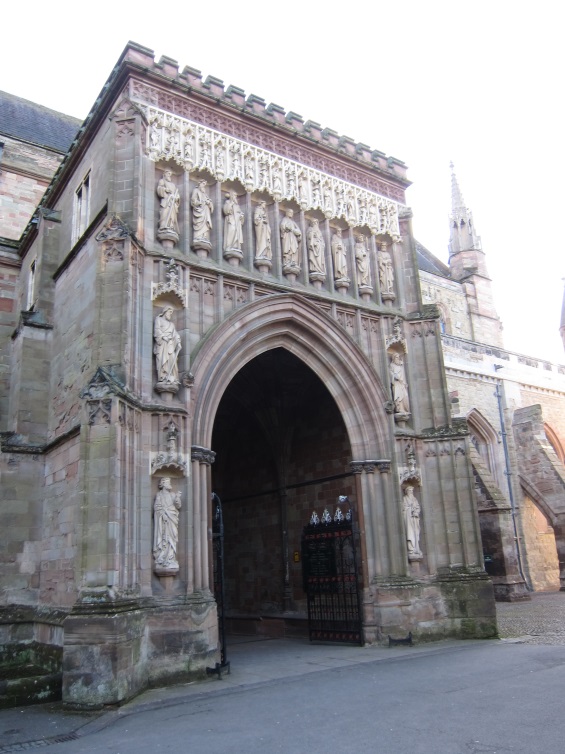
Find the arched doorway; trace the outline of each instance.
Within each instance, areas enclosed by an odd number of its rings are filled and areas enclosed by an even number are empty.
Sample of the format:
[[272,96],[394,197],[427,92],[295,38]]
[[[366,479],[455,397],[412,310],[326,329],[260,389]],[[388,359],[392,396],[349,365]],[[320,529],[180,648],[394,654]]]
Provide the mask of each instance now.
[[[267,295],[236,311],[213,330],[192,355],[192,493],[189,537],[194,534],[191,557],[194,577],[189,587],[206,592],[210,588],[210,565],[211,491],[234,504],[243,498],[272,489],[270,510],[275,521],[262,523],[287,532],[280,517],[280,488],[304,506],[293,510],[298,531],[309,521],[311,502],[318,493],[335,504],[338,495],[349,491],[343,487],[342,475],[351,472],[355,476],[348,477],[360,529],[362,581],[365,586],[380,575],[404,573],[407,563],[399,509],[394,503],[390,469],[392,452],[389,421],[385,408],[388,396],[373,365],[345,330],[313,303],[295,294]],[[300,573],[300,564],[295,564],[293,547],[283,559],[283,544],[278,545],[278,553],[267,562],[272,573],[252,595],[241,590],[231,597],[234,609],[284,611],[300,604],[301,597],[286,571],[289,561]],[[285,443],[280,438],[270,454],[258,438],[272,435],[273,413],[290,417],[298,399],[302,416],[291,465],[292,479],[311,481],[329,475],[339,478],[304,488],[290,490],[291,481],[280,484],[281,464],[274,463]],[[242,397],[256,409],[239,424],[253,452],[244,452],[232,438],[239,426],[234,418],[243,414]],[[370,642],[376,638],[373,595],[367,592],[365,639]],[[315,454],[322,426],[325,432],[323,462]],[[257,575],[238,563],[237,578],[254,579]],[[284,385],[285,408],[277,407],[277,384]],[[238,463],[221,458],[232,445]],[[260,405],[261,390],[271,397]],[[299,464],[301,442],[305,457]],[[249,389],[248,383],[262,387]],[[320,469],[309,467],[321,462]]]
[[260,354],[243,366],[230,382],[219,404],[212,437],[216,460],[212,468],[212,486],[223,502],[225,538],[225,570],[226,614],[230,630],[279,634],[303,630],[306,608],[300,553],[301,533],[314,508],[321,514],[325,506],[333,508],[338,495],[355,496],[355,482],[351,469],[351,449],[345,425],[333,398],[316,374],[288,350],[279,347]]

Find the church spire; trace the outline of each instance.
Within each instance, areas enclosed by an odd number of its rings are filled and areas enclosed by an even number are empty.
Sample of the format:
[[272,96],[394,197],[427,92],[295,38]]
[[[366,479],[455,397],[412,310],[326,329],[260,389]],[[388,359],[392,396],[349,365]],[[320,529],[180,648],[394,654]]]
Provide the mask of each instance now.
[[481,249],[481,243],[480,239],[475,232],[472,214],[465,205],[461,191],[455,174],[453,162],[450,163],[451,173],[452,207],[449,220],[450,224],[450,241],[449,245],[450,257],[462,251]]
[[451,164],[452,205],[449,220],[450,225],[449,264],[452,280],[465,284],[462,289],[467,299],[473,340],[495,346],[503,347],[501,325],[495,307],[491,288],[491,284],[486,265],[484,252],[482,251],[480,238],[476,235],[472,214],[466,206],[455,174],[453,164]]

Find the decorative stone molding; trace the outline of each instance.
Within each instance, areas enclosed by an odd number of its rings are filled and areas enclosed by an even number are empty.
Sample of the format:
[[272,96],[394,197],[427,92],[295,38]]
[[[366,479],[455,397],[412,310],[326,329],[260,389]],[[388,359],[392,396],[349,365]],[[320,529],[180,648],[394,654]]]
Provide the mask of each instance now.
[[402,321],[399,317],[395,317],[393,324],[393,335],[387,336],[385,340],[387,351],[391,346],[396,346],[402,348],[403,352],[407,354],[407,341],[402,332]]
[[192,461],[198,461],[207,465],[211,465],[215,460],[216,453],[209,449],[205,448],[201,446],[192,446],[191,451],[191,457]]
[[151,297],[153,301],[166,294],[173,294],[179,301],[184,309],[188,304],[188,294],[186,290],[181,287],[179,280],[179,269],[177,264],[174,259],[170,259],[165,265],[165,282],[151,283]]
[[205,170],[219,181],[238,180],[247,191],[267,191],[275,201],[294,199],[304,210],[320,208],[328,218],[343,218],[352,227],[367,225],[373,234],[387,235],[396,241],[400,240],[398,217],[398,205],[395,201],[279,155],[150,105],[138,104],[148,123],[146,142],[146,154],[153,161],[174,161],[186,171]]
[[375,460],[371,459],[371,460],[349,462],[350,467],[353,474],[360,474],[364,472],[370,474],[374,473],[376,468],[381,473],[390,471],[391,461],[389,460],[381,459]]
[[101,245],[103,257],[105,262],[121,262],[124,258],[125,239],[132,235],[128,227],[117,214],[113,214],[108,219],[103,229],[97,234],[95,238]]
[[151,464],[151,473],[152,475],[166,468],[171,468],[186,474],[187,470],[187,464],[183,454],[178,452],[178,441],[179,431],[178,427],[172,419],[164,429],[166,435],[165,442],[167,448],[152,455]]
[[402,485],[404,485],[409,482],[420,485],[421,483],[421,472],[417,467],[415,455],[412,449],[410,448],[407,453],[407,468],[400,474],[400,481]]

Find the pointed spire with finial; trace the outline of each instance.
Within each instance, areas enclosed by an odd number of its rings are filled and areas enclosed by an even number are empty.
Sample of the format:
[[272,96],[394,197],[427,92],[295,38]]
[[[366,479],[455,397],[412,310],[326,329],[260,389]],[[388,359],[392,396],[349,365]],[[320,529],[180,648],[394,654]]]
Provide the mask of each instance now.
[[481,244],[480,239],[475,233],[472,214],[466,206],[455,174],[453,161],[450,163],[451,175],[452,203],[451,213],[449,218],[450,226],[450,256],[461,251],[470,250],[481,250]]

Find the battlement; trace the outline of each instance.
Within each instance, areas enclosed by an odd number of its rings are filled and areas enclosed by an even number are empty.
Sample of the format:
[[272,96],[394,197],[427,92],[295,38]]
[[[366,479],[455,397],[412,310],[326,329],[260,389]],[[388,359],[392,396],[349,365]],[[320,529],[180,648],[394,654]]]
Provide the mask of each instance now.
[[122,54],[119,63],[127,62],[141,68],[145,74],[152,74],[205,97],[259,119],[270,125],[294,135],[307,139],[389,177],[407,187],[410,183],[407,178],[407,167],[405,163],[378,150],[373,150],[365,143],[357,142],[351,137],[339,134],[328,126],[324,128],[316,121],[306,120],[299,114],[274,103],[267,104],[265,99],[255,94],[246,95],[243,89],[234,85],[225,86],[224,81],[210,74],[204,79],[201,71],[186,65],[181,72],[178,61],[163,55],[156,61],[154,51],[130,41]]

